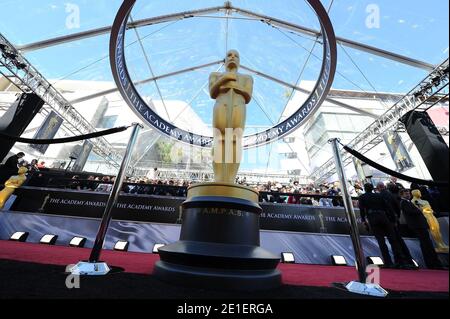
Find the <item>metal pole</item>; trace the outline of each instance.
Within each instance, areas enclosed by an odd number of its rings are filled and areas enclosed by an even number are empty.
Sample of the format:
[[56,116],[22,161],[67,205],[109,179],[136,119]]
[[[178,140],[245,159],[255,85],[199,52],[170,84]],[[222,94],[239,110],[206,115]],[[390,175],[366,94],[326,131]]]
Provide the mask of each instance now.
[[93,263],[98,262],[104,242],[108,227],[112,217],[112,208],[116,205],[119,194],[122,187],[123,180],[125,176],[127,167],[128,167],[131,157],[132,151],[138,135],[139,129],[144,127],[138,123],[133,123],[133,130],[130,137],[121,165],[109,196],[107,202],[103,215],[91,253],[89,258],[89,262]]
[[347,218],[350,224],[350,233],[355,255],[357,268],[359,276],[359,280],[362,284],[366,282],[366,265],[365,258],[360,239],[359,234],[358,225],[356,219],[351,197],[348,190],[347,185],[347,181],[342,163],[342,160],[338,144],[339,139],[333,138],[328,141],[332,144],[332,147],[335,161],[336,169],[340,181],[342,192],[342,196],[344,203],[345,210]]

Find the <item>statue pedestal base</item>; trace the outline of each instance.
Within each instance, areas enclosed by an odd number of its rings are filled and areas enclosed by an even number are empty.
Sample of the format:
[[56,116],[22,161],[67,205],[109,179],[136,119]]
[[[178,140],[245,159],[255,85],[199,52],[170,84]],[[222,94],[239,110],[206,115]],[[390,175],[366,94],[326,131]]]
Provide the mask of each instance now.
[[206,183],[192,186],[188,192],[188,199],[182,204],[183,220],[179,242],[159,248],[160,260],[155,267],[155,274],[162,279],[179,284],[207,288],[241,290],[260,290],[278,287],[281,283],[281,274],[276,268],[281,258],[259,247],[259,216],[262,210],[258,203],[258,193],[249,188],[234,184],[216,183]]

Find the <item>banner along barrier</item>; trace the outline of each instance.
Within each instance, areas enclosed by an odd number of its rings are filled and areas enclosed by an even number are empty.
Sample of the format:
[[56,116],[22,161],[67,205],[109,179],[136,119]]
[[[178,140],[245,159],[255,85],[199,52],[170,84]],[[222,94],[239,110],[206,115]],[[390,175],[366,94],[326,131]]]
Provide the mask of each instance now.
[[[101,218],[109,194],[100,192],[63,190],[47,188],[23,187],[16,191],[17,198],[11,207],[11,211],[15,211],[90,218]],[[349,234],[349,228],[343,207],[327,207],[285,204],[261,203],[263,210],[260,219],[260,229],[267,230],[333,234]],[[179,207],[186,198],[166,196],[127,194],[121,194],[113,210],[113,219],[129,221],[174,224],[179,223]],[[360,222],[359,210],[356,213],[358,221],[359,230],[362,235],[370,235]],[[404,233],[405,237],[410,234]]]

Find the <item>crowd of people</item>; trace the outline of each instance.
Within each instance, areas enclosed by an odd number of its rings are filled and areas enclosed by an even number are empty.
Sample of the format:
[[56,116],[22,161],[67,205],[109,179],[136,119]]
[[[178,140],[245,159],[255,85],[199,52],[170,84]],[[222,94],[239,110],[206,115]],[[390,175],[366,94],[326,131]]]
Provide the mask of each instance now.
[[[335,184],[329,185],[323,184],[316,188],[312,185],[300,185],[298,181],[294,181],[288,184],[283,184],[276,182],[249,184],[244,179],[237,181],[238,183],[252,188],[256,190],[260,193],[260,202],[266,202],[282,204],[292,204],[333,207],[336,206],[343,206],[342,200],[339,196],[341,191]],[[170,196],[186,197],[188,187],[192,185],[192,181],[169,179],[165,180],[144,178],[135,178],[131,177],[126,179],[122,188],[123,192],[131,194]],[[58,183],[59,185],[69,189],[105,192],[109,192],[115,179],[115,176],[97,176],[89,175],[86,180],[80,179],[80,175],[73,175],[71,179],[62,184]]]
[[[125,193],[133,194],[148,195],[173,196],[186,197],[188,185],[192,184],[185,181],[164,180],[151,180],[147,178],[138,179],[134,178],[127,178],[124,182],[121,191]],[[71,180],[66,183],[66,188],[76,190],[83,190],[101,192],[110,192],[116,177],[114,176],[94,176],[92,175],[88,176],[86,180],[81,180],[79,175],[74,175]]]

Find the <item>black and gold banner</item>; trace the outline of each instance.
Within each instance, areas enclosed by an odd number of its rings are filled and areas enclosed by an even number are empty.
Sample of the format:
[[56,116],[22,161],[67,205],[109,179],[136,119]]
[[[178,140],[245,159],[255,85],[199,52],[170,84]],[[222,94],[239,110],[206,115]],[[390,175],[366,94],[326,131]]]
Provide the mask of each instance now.
[[413,163],[405,146],[399,134],[396,132],[391,131],[384,134],[383,137],[388,149],[392,159],[396,166],[396,171],[401,173],[409,169],[414,167],[414,163]]
[[[36,133],[32,139],[53,139],[61,126],[64,120],[57,114],[53,111],[51,111],[45,120],[43,124]],[[50,144],[31,144],[30,147],[36,150],[42,154],[44,154],[48,148]]]
[[[11,208],[13,211],[93,218],[101,218],[109,194],[91,191],[77,191],[30,187],[22,187],[16,191],[17,198]],[[259,203],[264,210],[260,217],[260,229],[269,230],[315,233],[344,234],[349,234],[349,225],[342,207],[335,208],[300,205],[265,203]],[[174,224],[180,223],[180,206],[186,198],[163,196],[127,194],[121,194],[117,204],[113,211],[113,219],[119,220]],[[359,229],[361,234],[367,234],[366,230],[361,223]],[[359,211],[357,217],[359,221]]]

